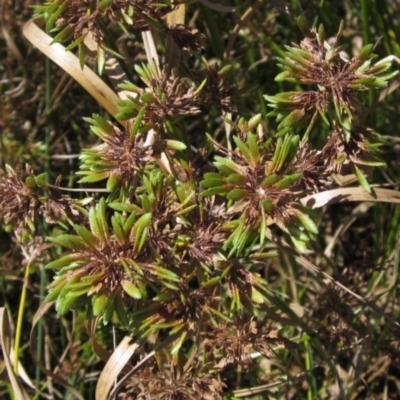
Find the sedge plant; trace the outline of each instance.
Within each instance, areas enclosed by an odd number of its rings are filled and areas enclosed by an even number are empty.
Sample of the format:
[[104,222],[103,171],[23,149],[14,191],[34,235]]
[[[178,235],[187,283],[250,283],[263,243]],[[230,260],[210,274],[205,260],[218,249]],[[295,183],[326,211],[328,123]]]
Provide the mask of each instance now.
[[[376,61],[371,44],[367,44],[352,58],[347,58],[341,43],[343,23],[329,45],[323,26],[310,28],[302,16],[296,21],[304,37],[299,44],[291,44],[277,61],[281,71],[274,79],[292,90],[265,94],[269,114],[240,115],[240,97],[249,95],[234,83],[234,65],[209,62],[201,56],[207,36],[185,24],[168,24],[168,15],[184,10],[184,3],[165,1],[106,0],[91,2],[72,0],[50,0],[35,7],[35,16],[57,42],[76,52],[82,68],[94,52],[97,71],[124,96],[116,102],[117,112],[113,115],[102,112],[84,117],[93,144],[82,149],[72,180],[76,196],[62,190],[67,178],[61,175],[53,183],[46,174],[37,173],[28,165],[21,169],[6,166],[0,178],[0,213],[2,225],[20,243],[30,243],[46,235],[46,268],[51,279],[44,303],[53,303],[59,319],[72,311],[91,327],[93,344],[98,331],[109,337],[127,335],[136,345],[134,355],[116,374],[120,381],[113,391],[122,399],[222,399],[239,393],[242,385],[256,385],[262,362],[285,352],[298,360],[302,358],[296,340],[280,333],[286,319],[308,335],[308,327],[262,273],[268,265],[279,262],[282,243],[303,258],[314,248],[319,234],[320,213],[302,199],[336,187],[332,174],[351,173],[367,196],[372,196],[369,169],[385,165],[380,153],[385,140],[367,124],[369,91],[385,88],[398,71],[391,71],[391,60]],[[141,33],[152,32],[162,63],[150,55],[131,65],[117,44],[119,35],[138,41]],[[306,344],[323,353],[319,340],[307,336]],[[265,119],[276,120],[276,129],[266,127]],[[107,362],[97,345],[91,351]],[[87,40],[94,42],[94,51],[87,50]],[[83,383],[86,374],[78,373],[76,379]],[[207,130],[218,125],[218,131]]]

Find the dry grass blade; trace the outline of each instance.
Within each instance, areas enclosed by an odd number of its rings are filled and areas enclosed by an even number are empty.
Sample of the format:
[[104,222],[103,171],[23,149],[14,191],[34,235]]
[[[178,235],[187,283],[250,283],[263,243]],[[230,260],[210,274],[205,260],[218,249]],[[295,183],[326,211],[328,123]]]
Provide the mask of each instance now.
[[118,97],[91,69],[86,66],[81,70],[78,58],[69,51],[65,51],[65,47],[58,43],[51,44],[53,39],[37,26],[34,20],[30,20],[23,26],[23,33],[25,37],[43,53],[70,75],[110,113],[113,117],[118,111],[116,104]]
[[146,31],[142,33],[142,35],[143,41],[147,59],[150,66],[151,65],[155,65],[159,71],[159,64],[160,66],[158,55],[154,41],[153,35],[152,35],[151,31]]
[[400,203],[400,191],[398,191],[380,188],[372,188],[372,193],[370,194],[365,191],[362,187],[353,187],[349,188],[343,188],[335,189],[314,194],[304,197],[301,201],[302,204],[313,209],[333,204],[346,202],[361,201],[381,202],[396,203]]
[[117,380],[118,376],[125,366],[126,364],[139,346],[139,344],[135,343],[131,343],[132,338],[126,336],[121,342],[112,354],[107,363],[103,369],[100,375],[96,388],[96,400],[106,400],[113,384]]
[[[37,391],[39,390],[35,387],[27,373],[25,369],[19,361],[17,368],[17,374],[19,378],[20,379],[29,387]],[[13,361],[14,359],[14,350],[12,347],[10,353],[10,357]],[[0,373],[0,382],[1,380],[1,375]]]
[[29,396],[25,390],[21,385],[14,372],[10,358],[11,342],[11,333],[8,312],[5,307],[0,307],[0,343],[3,355],[5,366],[7,370],[9,380],[11,385],[14,392],[14,395],[17,400],[29,400]]
[[119,375],[133,354],[140,345],[136,343],[131,343],[132,339],[128,336],[125,336],[117,347],[112,354],[107,363],[101,372],[96,388],[96,400],[106,400],[113,384],[115,383]]
[[74,387],[70,385],[64,380],[44,366],[38,359],[36,349],[37,349],[36,342],[36,337],[35,328],[39,321],[47,312],[54,304],[54,302],[43,302],[39,308],[36,312],[33,318],[31,331],[30,334],[30,349],[32,358],[35,363],[44,373],[48,378],[52,378],[55,382],[59,384],[68,390],[76,398],[80,400],[84,400],[82,396],[79,393]]

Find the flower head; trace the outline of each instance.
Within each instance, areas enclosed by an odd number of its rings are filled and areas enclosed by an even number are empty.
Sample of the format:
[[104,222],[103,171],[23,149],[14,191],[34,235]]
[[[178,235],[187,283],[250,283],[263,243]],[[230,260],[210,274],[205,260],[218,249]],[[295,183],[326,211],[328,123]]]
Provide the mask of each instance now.
[[34,222],[36,213],[41,204],[39,197],[38,189],[32,169],[27,165],[24,171],[17,172],[9,166],[6,166],[6,172],[0,170],[0,217],[9,228],[18,229],[24,229],[28,226],[33,232],[35,229]]

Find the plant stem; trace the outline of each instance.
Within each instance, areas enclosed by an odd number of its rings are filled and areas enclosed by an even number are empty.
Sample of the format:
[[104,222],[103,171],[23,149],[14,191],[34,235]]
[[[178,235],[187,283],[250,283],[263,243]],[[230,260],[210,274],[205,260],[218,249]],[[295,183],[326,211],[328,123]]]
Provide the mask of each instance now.
[[25,307],[26,303],[26,298],[27,286],[30,269],[30,263],[28,263],[25,272],[23,285],[19,307],[17,321],[15,337],[14,346],[14,370],[16,374],[18,370],[18,364],[20,344],[22,332],[22,328],[24,312]]

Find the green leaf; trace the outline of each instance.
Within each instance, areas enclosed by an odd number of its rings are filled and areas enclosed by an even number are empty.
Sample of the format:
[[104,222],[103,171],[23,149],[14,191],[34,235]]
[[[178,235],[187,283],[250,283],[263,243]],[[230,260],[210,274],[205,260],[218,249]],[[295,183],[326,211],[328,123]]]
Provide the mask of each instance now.
[[152,218],[152,213],[148,212],[148,213],[143,214],[136,222],[133,228],[133,233],[137,234],[142,231],[147,227],[149,226]]
[[260,230],[259,234],[260,238],[260,242],[261,246],[263,244],[265,240],[266,228],[266,222],[265,211],[263,207],[261,210],[261,212],[262,212],[260,224]]
[[93,123],[103,131],[109,135],[110,135],[114,133],[114,129],[113,127],[105,118],[98,114],[93,114],[92,117],[94,119],[90,120],[90,118],[84,118],[87,122],[91,122]]
[[203,283],[202,283],[201,287],[203,288],[207,288],[212,287],[216,285],[221,281],[222,277],[221,276],[217,276],[213,278],[212,278],[207,281]]
[[123,107],[119,108],[119,109],[115,116],[116,119],[121,121],[125,121],[134,118],[136,115],[137,117],[137,112],[136,107],[132,107]]
[[[282,152],[282,150],[284,143],[283,139],[280,137],[279,137],[276,143],[276,146],[272,160],[272,161],[269,167],[269,172],[273,172],[278,170],[279,169],[278,166],[280,161],[280,157]],[[285,140],[287,140],[287,136],[286,135]]]
[[233,69],[233,65],[231,64],[227,64],[225,65],[218,71],[218,75],[222,76],[226,75]]
[[171,336],[180,331],[184,328],[185,328],[185,323],[180,322],[169,331],[169,335],[171,335]]
[[283,119],[278,126],[278,129],[293,127],[305,116],[305,111],[302,109],[297,109],[295,110],[294,110]]
[[49,263],[44,267],[47,269],[56,269],[69,265],[74,262],[79,260],[82,256],[79,254],[69,254],[65,256],[53,261]]
[[279,164],[279,169],[282,170],[288,168],[288,167],[297,153],[298,145],[300,141],[300,139],[299,135],[287,135],[285,138],[282,148],[281,156],[281,160]]
[[386,166],[386,163],[382,161],[376,161],[362,160],[358,159],[357,162],[358,165],[363,165],[373,167],[382,167]]
[[[261,121],[262,116],[263,115],[259,113],[252,117],[248,122],[248,128],[250,132],[253,132],[257,127]],[[254,136],[253,134],[252,136]]]
[[112,0],[100,0],[98,4],[97,3],[97,7],[99,10],[103,10],[110,6],[112,4]]
[[253,287],[252,288],[251,297],[252,301],[257,302],[255,303],[261,304],[265,302],[265,300],[262,294]]
[[364,175],[359,168],[355,165],[354,166],[355,174],[360,184],[364,189],[364,190],[370,194],[371,194],[371,188],[367,180]]
[[221,156],[216,156],[215,158],[214,165],[225,175],[229,175],[232,173],[239,173],[239,175],[242,171],[242,168],[232,160],[227,158],[219,157]]
[[[65,48],[65,51],[69,51],[83,43],[84,40],[86,35],[83,35],[79,37],[69,45]],[[81,64],[81,68],[83,68],[82,66]],[[67,3],[66,1],[65,3]]]
[[135,239],[135,250],[139,252],[143,247],[146,241],[148,233],[148,228],[145,228],[139,237],[139,234]]
[[[61,16],[68,7],[68,3],[69,2],[65,1],[60,4],[59,2],[55,4],[54,12],[52,13],[48,12],[48,18],[46,18],[45,32],[49,32],[53,28],[56,22]],[[50,11],[49,8],[48,11]]]
[[186,338],[188,332],[186,331],[184,331],[179,338],[174,344],[171,350],[171,355],[175,355],[178,354],[179,351],[182,346],[182,345]]
[[144,107],[140,109],[140,110],[136,116],[136,117],[133,124],[132,125],[130,131],[130,137],[133,141],[134,138],[137,134],[142,123],[142,120],[146,112],[146,108]]
[[247,137],[247,143],[253,160],[256,165],[260,160],[260,154],[258,145],[257,140],[257,135],[249,133]]
[[230,183],[234,185],[238,185],[240,186],[245,185],[248,181],[248,179],[244,176],[240,174],[233,173],[228,176],[226,180]]
[[167,148],[169,148],[174,150],[181,151],[185,150],[187,147],[185,144],[179,141],[175,140],[166,140],[166,144]]
[[233,189],[228,193],[227,198],[231,199],[232,200],[238,201],[244,198],[249,194],[248,190],[242,189]]
[[98,239],[94,234],[85,227],[83,226],[78,225],[74,225],[75,230],[78,234],[91,248],[95,248],[98,244],[99,243]]
[[303,173],[295,173],[285,177],[275,184],[275,188],[279,190],[282,190],[287,188],[301,178],[302,174]]
[[96,210],[96,219],[97,219],[100,238],[105,242],[107,242],[109,234],[109,228],[106,219],[106,203],[104,197],[102,197],[97,205]]
[[117,86],[121,89],[123,90],[130,91],[135,93],[140,94],[142,93],[142,89],[141,89],[131,82],[129,81],[125,81]]
[[324,46],[325,38],[325,30],[323,24],[320,24],[318,29],[318,33],[317,37],[318,39],[318,43],[321,45],[319,46]]
[[196,194],[193,190],[188,184],[182,183],[176,188],[176,189],[178,197],[181,203],[181,207],[184,207],[189,204],[192,203]]
[[101,229],[99,225],[96,213],[96,211],[95,207],[91,207],[89,211],[89,219],[90,229],[93,234],[98,238],[101,239],[103,235],[102,234]]
[[240,152],[244,157],[249,165],[253,167],[255,166],[255,162],[253,158],[249,148],[246,145],[239,137],[235,136],[233,136],[233,140],[240,151]]
[[138,287],[137,287],[130,281],[125,280],[121,283],[124,290],[127,294],[133,298],[137,299],[141,299],[142,295],[142,294]]
[[368,68],[368,74],[378,75],[383,73],[387,71],[391,66],[391,62],[389,61],[385,62],[380,62]]
[[174,297],[171,292],[159,292],[155,298],[158,302],[171,302],[171,301]]
[[64,42],[68,40],[73,37],[73,29],[69,26],[67,26],[55,36],[51,42],[51,44]]
[[310,62],[314,62],[317,60],[316,56],[312,53],[297,47],[293,47],[287,46],[285,44],[284,48],[285,47],[287,51],[287,57],[288,57],[296,62],[305,68],[308,68]]
[[312,33],[304,16],[300,15],[302,16],[297,17],[296,22],[297,20],[297,24],[300,30],[305,37],[309,37],[312,36]]
[[367,60],[371,57],[373,49],[374,46],[371,44],[367,44],[361,49],[356,58],[358,62],[359,60],[361,63]]
[[92,289],[92,285],[84,282],[82,283],[78,283],[79,287],[75,288],[76,287],[71,287],[74,285],[68,285],[68,293],[65,294],[64,298],[68,298],[72,297],[75,298],[84,296],[87,297],[88,292]]
[[132,229],[131,235],[134,235],[134,248],[136,251],[140,251],[144,243],[147,236],[147,230],[146,228],[150,225],[152,217],[152,213],[148,212],[148,213],[143,214],[137,221]]
[[226,179],[220,176],[218,177],[220,178],[212,178],[206,179],[200,182],[201,186],[205,188],[221,187],[222,186],[225,184],[226,184]]
[[194,204],[182,209],[175,214],[177,218],[179,216],[184,216],[184,215],[189,213],[191,211],[199,207],[198,206],[198,205],[196,204]]
[[140,101],[147,104],[150,104],[155,102],[155,96],[151,93],[147,92],[143,92],[139,97]]
[[208,189],[201,192],[201,196],[203,197],[215,195],[225,196],[231,189],[231,185],[225,185],[227,186],[223,186],[213,187]]
[[124,236],[129,236],[130,233],[134,225],[136,218],[136,212],[132,212],[125,222],[123,226],[124,234]]
[[270,199],[266,199],[262,201],[263,210],[267,213],[268,213],[273,210],[274,206],[274,204]]
[[155,272],[158,277],[170,280],[176,282],[180,282],[180,278],[173,272],[165,268],[158,266],[156,267],[155,268]]
[[141,211],[140,207],[136,206],[138,205],[127,203],[122,203],[115,201],[117,202],[112,202],[108,204],[108,207],[114,210],[118,211],[131,213],[139,211]]
[[67,234],[63,234],[55,238],[51,237],[46,238],[51,242],[74,251],[84,250],[88,250],[88,246],[82,238],[78,236]]
[[92,300],[93,314],[95,316],[99,316],[103,314],[106,308],[108,301],[108,296],[104,294],[101,295],[95,296],[94,296]]
[[204,180],[213,179],[220,179],[224,181],[226,179],[219,174],[220,173],[212,172],[207,172],[209,173],[205,173],[203,178]]
[[161,282],[163,286],[171,290],[177,291],[178,289],[179,291],[179,287],[177,285],[170,283],[172,282],[165,281],[163,281]]
[[106,186],[107,190],[107,191],[112,192],[116,190],[120,184],[120,177],[118,173],[117,172],[113,172],[109,175]]
[[76,297],[70,296],[72,297],[64,297],[58,296],[56,303],[56,307],[57,315],[61,316],[68,312],[79,298],[78,296]]
[[[293,75],[291,71],[283,71],[276,76],[274,80],[277,82],[282,82],[287,81],[293,83],[298,83],[298,81]],[[271,97],[273,96],[264,96],[265,98],[269,97],[268,101],[271,101]],[[281,67],[283,67],[283,65],[281,64],[277,64]],[[268,115],[272,115],[270,112]]]
[[124,232],[123,227],[120,222],[116,215],[115,215],[111,217],[111,221],[112,227],[118,242],[120,245],[124,245],[126,241],[126,238]]
[[296,248],[299,252],[304,253],[307,249],[307,243],[305,241],[299,240],[292,236],[291,235],[291,239]]
[[115,293],[113,293],[108,300],[108,302],[104,311],[103,318],[104,325],[105,324],[107,324],[111,319],[115,310],[115,302],[114,297],[115,299]]
[[119,320],[123,326],[127,326],[129,325],[129,321],[127,313],[127,311],[122,300],[119,296],[116,296],[115,299],[114,303],[115,305],[115,311],[117,316]]
[[267,188],[270,187],[276,183],[278,179],[278,175],[276,174],[272,174],[267,176],[266,177],[263,181],[262,185]]
[[53,301],[57,299],[65,284],[64,280],[61,281],[61,283],[59,278],[57,281],[59,284],[52,289],[50,291],[46,297],[45,300],[45,302],[49,302]]
[[79,174],[77,175],[81,175],[83,174],[88,175],[78,181],[78,183],[92,183],[100,181],[105,179],[109,177],[110,173],[109,171],[98,172],[86,171],[81,171],[77,173]]
[[316,225],[312,219],[311,220],[310,216],[305,213],[301,212],[297,212],[296,215],[296,216],[304,227],[310,232],[314,234],[318,234],[318,229]]
[[115,305],[115,311],[119,320],[124,326],[128,326],[129,322],[129,321],[126,309],[121,298],[118,296],[116,296],[115,299],[114,303]]

